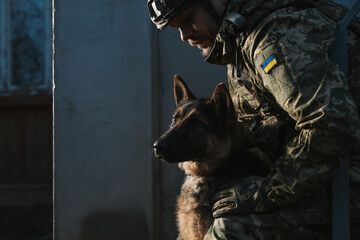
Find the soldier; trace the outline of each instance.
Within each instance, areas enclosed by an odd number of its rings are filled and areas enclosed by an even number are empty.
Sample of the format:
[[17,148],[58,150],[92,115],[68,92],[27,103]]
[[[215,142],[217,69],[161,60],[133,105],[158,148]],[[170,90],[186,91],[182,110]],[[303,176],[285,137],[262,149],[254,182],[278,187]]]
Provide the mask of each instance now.
[[182,40],[199,48],[208,63],[228,66],[228,86],[240,121],[247,126],[249,138],[257,151],[266,153],[266,160],[271,166],[271,172],[268,177],[261,180],[250,178],[235,183],[233,187],[219,192],[215,198],[213,209],[214,223],[204,239],[331,239],[331,229],[330,180],[335,169],[346,159],[350,160],[351,218],[360,220],[360,166],[360,35],[360,22],[357,18],[350,24],[348,35],[349,63],[349,83],[345,79],[344,74],[332,60],[329,51],[334,39],[337,23],[346,15],[346,9],[328,0],[148,0],[148,7],[151,19],[159,29],[164,29],[167,25],[179,29]]

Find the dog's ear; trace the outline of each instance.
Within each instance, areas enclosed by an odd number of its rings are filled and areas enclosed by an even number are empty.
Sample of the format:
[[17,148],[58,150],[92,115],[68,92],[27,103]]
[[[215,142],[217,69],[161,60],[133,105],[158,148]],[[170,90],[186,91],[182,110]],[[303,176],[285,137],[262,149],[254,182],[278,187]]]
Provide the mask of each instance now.
[[232,100],[230,95],[224,83],[219,83],[215,89],[212,96],[210,100],[214,105],[218,116],[227,116],[230,114],[234,114],[235,112]]
[[191,92],[187,86],[184,81],[179,75],[175,75],[174,78],[174,94],[175,100],[177,107],[178,107],[189,101],[197,99],[196,98]]

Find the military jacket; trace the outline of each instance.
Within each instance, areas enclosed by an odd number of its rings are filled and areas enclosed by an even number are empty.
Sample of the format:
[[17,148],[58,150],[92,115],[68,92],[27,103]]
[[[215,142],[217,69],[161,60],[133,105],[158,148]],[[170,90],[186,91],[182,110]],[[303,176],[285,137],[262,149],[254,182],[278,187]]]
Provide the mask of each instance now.
[[[217,35],[213,49],[206,61],[215,64],[228,66],[228,85],[240,121],[247,125],[255,146],[263,146],[263,151],[269,151],[271,173],[259,186],[264,194],[256,194],[253,213],[260,218],[248,216],[249,220],[255,227],[261,218],[271,220],[266,214],[270,211],[282,209],[297,203],[301,200],[318,195],[320,189],[325,189],[334,171],[344,159],[350,159],[352,187],[359,190],[360,174],[359,162],[360,126],[359,114],[360,104],[359,88],[360,82],[360,26],[358,18],[350,26],[348,46],[349,50],[349,84],[337,65],[331,60],[330,49],[334,39],[337,23],[347,13],[343,8],[327,0],[311,1],[289,0],[229,0],[224,20]],[[221,213],[204,239],[261,239],[241,236],[235,229],[241,229],[241,222],[247,217],[235,216],[221,217]],[[360,198],[359,191],[352,196],[352,207],[359,208],[358,202]],[[231,234],[225,237],[225,229],[230,229]],[[243,234],[250,233],[244,229]]]

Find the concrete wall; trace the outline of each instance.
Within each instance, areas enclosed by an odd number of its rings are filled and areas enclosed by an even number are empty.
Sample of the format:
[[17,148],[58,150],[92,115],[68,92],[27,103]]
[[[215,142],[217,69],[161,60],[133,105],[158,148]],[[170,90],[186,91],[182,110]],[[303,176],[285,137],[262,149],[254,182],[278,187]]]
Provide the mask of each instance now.
[[174,216],[175,197],[178,192],[183,176],[175,165],[168,165],[152,158],[151,142],[167,128],[174,106],[172,92],[173,74],[180,73],[198,96],[210,96],[217,82],[226,80],[225,69],[212,67],[204,64],[198,50],[192,49],[180,41],[177,31],[170,30],[159,33],[149,21],[145,1],[121,0],[55,0],[55,38],[54,73],[55,89],[54,94],[55,130],[55,235],[57,240],[143,239],[174,239],[176,235]]
[[97,0],[55,0],[55,7],[55,103],[55,162],[56,236],[58,240],[121,239],[149,239],[151,219],[152,170],[151,165],[151,105],[150,24],[145,13],[145,4],[139,1]]

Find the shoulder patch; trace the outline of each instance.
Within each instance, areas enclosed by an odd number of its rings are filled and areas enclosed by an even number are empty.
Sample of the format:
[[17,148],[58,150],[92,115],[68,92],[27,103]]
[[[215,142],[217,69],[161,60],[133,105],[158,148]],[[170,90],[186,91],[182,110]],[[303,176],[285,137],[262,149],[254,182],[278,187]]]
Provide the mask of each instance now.
[[277,65],[277,61],[274,55],[271,55],[261,66],[265,72],[266,73],[267,73]]

